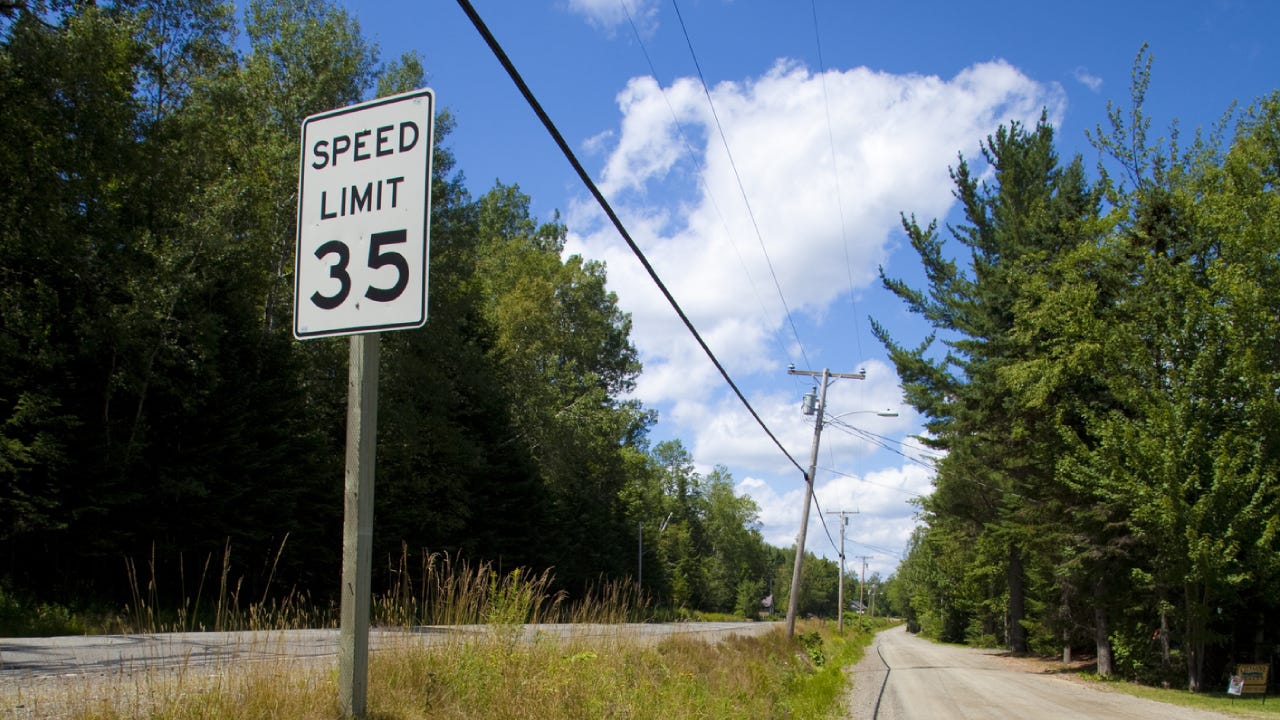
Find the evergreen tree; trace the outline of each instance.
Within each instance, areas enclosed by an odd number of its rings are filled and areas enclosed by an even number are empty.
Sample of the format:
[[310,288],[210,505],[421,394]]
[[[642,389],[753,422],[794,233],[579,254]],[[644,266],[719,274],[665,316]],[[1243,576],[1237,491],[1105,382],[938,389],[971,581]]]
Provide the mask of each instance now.
[[1090,220],[1097,212],[1098,198],[1084,180],[1079,158],[1067,167],[1059,167],[1051,128],[1043,119],[1033,130],[1014,123],[988,138],[982,152],[993,173],[992,186],[977,179],[963,157],[952,174],[966,223],[950,229],[952,237],[969,256],[970,264],[963,272],[937,234],[936,225],[922,227],[913,219],[904,219],[904,227],[924,266],[929,287],[920,291],[882,274],[885,286],[942,334],[947,351],[941,358],[930,351],[934,337],[911,349],[896,343],[883,325],[873,324],[873,331],[886,346],[898,370],[908,401],[926,416],[931,444],[949,452],[938,464],[935,493],[924,502],[927,513],[964,520],[972,537],[996,537],[1004,552],[990,560],[1003,567],[1007,580],[1001,609],[1007,616],[1007,643],[1016,653],[1029,650],[1025,630],[1025,560],[1034,532],[1036,507],[1053,481],[1056,438],[1047,432],[1044,413],[1017,404],[1004,373],[1027,353],[1011,337],[1017,305],[1022,296],[1026,277],[1052,258],[1092,239]]

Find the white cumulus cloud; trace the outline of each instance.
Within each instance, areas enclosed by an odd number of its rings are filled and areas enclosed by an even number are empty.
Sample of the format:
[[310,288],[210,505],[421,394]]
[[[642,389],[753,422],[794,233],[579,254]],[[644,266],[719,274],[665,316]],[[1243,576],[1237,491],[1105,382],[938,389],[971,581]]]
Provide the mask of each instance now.
[[[797,405],[810,380],[787,387],[776,382],[788,363],[803,362],[790,326],[793,321],[819,326],[877,283],[877,268],[886,262],[904,210],[927,220],[944,217],[954,202],[948,169],[961,153],[975,158],[980,141],[1011,120],[1033,126],[1044,110],[1056,125],[1066,107],[1061,87],[1036,82],[1002,60],[976,64],[948,79],[923,75],[898,75],[861,68],[827,71],[825,78],[784,59],[758,77],[713,85],[714,116],[698,79],[681,78],[664,87],[650,77],[633,78],[617,95],[620,116],[616,127],[602,128],[588,143],[602,164],[599,185],[684,311],[798,464],[807,465],[813,426]],[[802,475],[764,434],[736,398],[594,202],[570,203],[567,251],[607,261],[610,285],[633,320],[633,338],[645,367],[635,392],[690,448],[699,466],[727,465],[759,506],[766,541],[785,546],[794,542],[802,501]],[[890,470],[862,469],[865,459],[880,450],[873,440],[833,425],[824,431],[820,465],[855,477],[819,473],[818,494],[826,509],[851,504],[865,514],[866,544],[901,550],[915,524],[909,498],[928,491],[931,470],[898,457]],[[833,383],[828,407],[852,410],[894,409],[897,419],[858,414],[843,421],[886,437],[919,432],[921,419],[902,406],[897,377],[887,361],[851,357],[846,372],[866,367],[867,379]]]
[[[973,155],[978,141],[1011,119],[1034,125],[1044,107],[1057,119],[1063,105],[1060,89],[1034,82],[1005,62],[978,63],[949,80],[931,76],[887,74],[862,68],[826,73],[831,129],[820,78],[798,64],[781,61],[758,79],[717,85],[710,92],[733,159],[726,152],[698,80],[680,79],[665,88],[649,78],[634,79],[617,95],[622,117],[615,133],[597,138],[601,146],[612,142],[599,183],[656,269],[704,337],[733,373],[750,373],[778,367],[777,334],[786,322],[778,286],[792,313],[820,317],[840,295],[869,284],[886,255],[886,244],[905,208],[927,218],[943,215],[952,202],[948,168],[961,150]],[[646,367],[637,393],[648,402],[686,401],[705,393],[714,373],[678,319],[593,204],[580,203],[571,208],[569,250],[608,261],[611,283],[635,321],[635,337]]]

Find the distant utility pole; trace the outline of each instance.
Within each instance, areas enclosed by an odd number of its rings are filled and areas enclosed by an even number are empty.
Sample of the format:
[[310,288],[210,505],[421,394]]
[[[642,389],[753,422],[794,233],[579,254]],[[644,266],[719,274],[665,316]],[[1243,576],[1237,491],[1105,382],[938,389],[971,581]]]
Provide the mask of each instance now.
[[[874,559],[874,556],[862,555],[864,556],[858,556],[862,561],[862,571],[860,585],[860,604],[863,603],[866,574],[867,561],[870,559]],[[865,609],[865,604],[863,606]]]
[[[643,521],[638,521],[638,562],[637,585],[638,589],[643,592]],[[659,534],[665,530],[674,512],[670,512],[659,528]]]
[[858,514],[858,511],[841,511],[829,511],[827,514],[840,516],[840,546],[839,550],[840,566],[838,586],[838,632],[843,634],[843,620],[845,611],[844,588],[845,564],[845,532],[849,515]]
[[811,405],[811,399],[807,396],[804,406],[805,414],[815,414],[814,432],[809,470],[805,479],[806,485],[805,500],[797,543],[786,623],[787,639],[793,639],[798,600],[800,579],[810,506],[812,499],[821,432],[823,424],[823,418],[827,388],[833,378],[865,379],[865,370],[854,373],[833,373],[825,368],[821,371],[805,370],[798,370],[791,366],[787,372],[792,375],[803,375],[820,378],[820,392],[815,405]]

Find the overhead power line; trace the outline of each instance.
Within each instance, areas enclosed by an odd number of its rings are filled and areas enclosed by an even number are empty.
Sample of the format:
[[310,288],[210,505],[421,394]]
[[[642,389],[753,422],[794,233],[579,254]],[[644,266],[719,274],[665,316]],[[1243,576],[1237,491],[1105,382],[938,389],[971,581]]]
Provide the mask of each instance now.
[[719,135],[723,144],[751,223],[778,293],[787,319],[805,364],[810,364],[791,312],[764,242],[763,237],[752,208],[713,100],[677,2],[672,0],[679,23],[710,108]]
[[824,467],[820,469],[831,474],[851,479],[860,483],[882,488],[903,494],[911,498],[922,498],[927,496],[925,494],[906,489],[902,487],[877,482],[866,479],[865,477],[831,468]]
[[836,203],[840,221],[842,246],[843,245],[849,289],[855,340],[860,358],[864,356],[861,341],[861,328],[858,318],[856,295],[854,285],[851,260],[848,243],[847,225],[843,209],[843,199],[841,187],[838,155],[836,151],[827,85],[825,64],[823,59],[816,0],[811,0],[811,6],[819,70],[819,74],[823,95],[836,194]]
[[458,0],[459,4],[553,139],[573,168],[673,309],[728,385],[765,433],[793,465],[804,474],[805,470],[786,449],[755,410],[702,337],[631,236],[614,210],[580,162],[554,123],[538,101],[495,37],[481,18],[469,0]]
[[839,550],[836,542],[823,516],[824,514],[821,508],[816,491],[812,496],[813,504],[818,514],[818,518],[826,536],[830,543],[833,549]]
[[850,539],[850,542],[880,552],[893,555],[900,558],[901,556],[901,551],[882,547],[853,539]]
[[[892,447],[888,443],[894,443],[907,447],[905,443],[853,426],[844,421],[832,422],[832,425],[841,429],[852,436],[858,437],[904,457],[911,463],[930,470],[937,470],[937,464],[928,464]],[[1032,504],[1039,505],[1041,501],[1026,496],[1011,489],[1000,487],[977,479],[970,475],[958,476],[961,481],[991,490],[997,493],[1011,495]],[[921,456],[932,461],[942,460],[939,456],[921,452]]]
[[[729,143],[695,50],[677,0],[671,1],[710,109],[718,133],[720,137],[749,218],[779,297],[788,323],[805,364],[809,364],[807,354],[769,254]],[[836,550],[836,544],[822,512],[816,493],[810,495],[813,504],[818,513],[818,519],[831,546]],[[806,474],[806,481],[811,489],[813,486],[814,478]],[[794,608],[789,613],[789,629],[794,619]]]
[[[851,435],[863,439],[872,444],[896,454],[902,457],[911,463],[930,470],[937,469],[934,465],[929,464],[893,446],[895,444],[908,447],[903,443],[892,439],[857,427],[842,420],[832,420],[831,425]],[[936,456],[922,455],[931,460],[937,460]]]
[[[642,36],[630,12],[628,0],[619,0],[637,43],[668,109],[677,133],[688,156],[696,163],[698,156],[693,147],[666,90],[662,85],[659,74]],[[698,182],[724,230],[726,238],[738,259],[754,295],[761,308],[762,316],[767,318],[769,314],[760,290],[747,264],[745,259],[709,184],[700,171],[697,175]],[[781,351],[782,356],[787,356],[788,352],[777,335],[773,333],[773,339]]]

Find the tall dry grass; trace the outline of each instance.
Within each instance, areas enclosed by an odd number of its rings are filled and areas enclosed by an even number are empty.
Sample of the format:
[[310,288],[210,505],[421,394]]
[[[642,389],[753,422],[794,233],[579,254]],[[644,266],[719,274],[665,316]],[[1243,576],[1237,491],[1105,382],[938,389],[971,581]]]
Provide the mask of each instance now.
[[[426,554],[416,563],[403,551],[391,587],[374,602],[382,641],[370,658],[369,720],[459,719],[514,720],[625,718],[663,720],[693,717],[737,719],[833,717],[844,680],[839,671],[854,633],[838,638],[832,624],[801,624],[803,643],[787,640],[780,630],[752,638],[734,637],[719,643],[681,635],[657,641],[632,631],[600,632],[600,624],[618,623],[642,616],[648,607],[630,583],[602,582],[582,599],[570,603],[549,572],[534,573],[521,569],[500,573],[487,563],[471,563],[441,554]],[[336,663],[332,656],[309,662],[280,657],[248,663],[118,673],[100,678],[61,679],[7,693],[0,687],[0,711],[22,707],[20,718],[63,717],[75,720],[270,718],[337,720]],[[239,586],[229,581],[225,560],[217,581],[215,621],[225,627],[248,626],[259,631],[285,617],[287,630],[303,615],[261,599],[241,611]],[[138,621],[156,623],[156,614],[144,608],[156,596],[154,586],[138,583]],[[537,623],[577,623],[567,633],[537,632]],[[469,626],[467,631],[425,630],[427,625]]]
[[535,572],[520,568],[502,574],[489,562],[476,563],[443,553],[423,553],[416,562],[407,547],[402,544],[401,553],[391,573],[392,581],[388,590],[373,600],[373,624],[387,627],[532,624],[553,623],[597,623],[608,624],[643,621],[651,604],[631,582],[604,579],[592,586],[578,600],[570,601],[565,591],[554,589],[554,576],[551,570]]
[[[132,600],[103,630],[112,633],[142,633],[248,631],[335,627],[337,610],[330,605],[319,606],[311,601],[310,594],[291,589],[280,597],[272,593],[272,584],[288,540],[287,534],[273,555],[268,576],[260,597],[256,599],[244,596],[244,576],[232,578],[233,549],[229,541],[224,547],[215,579],[210,572],[214,559],[213,553],[207,555],[198,578],[194,580],[194,594],[190,594],[185,561],[180,553],[178,586],[181,603],[175,608],[168,607],[161,601],[160,580],[154,543],[147,562],[145,580],[134,558],[125,558],[125,569]],[[216,581],[216,587],[209,589],[213,596],[206,599],[206,586]]]
[[[734,720],[777,718],[801,720],[839,717],[844,639],[837,638],[829,622],[823,630],[802,623],[803,633],[821,632],[829,661],[820,666],[779,630],[757,638],[734,637],[719,643],[682,635],[654,643],[626,637],[536,637],[513,645],[498,633],[467,635],[437,646],[408,641],[373,654],[370,663],[369,720],[596,720],[603,718],[666,720],[701,717]],[[76,720],[202,720],[215,718],[333,720],[338,718],[336,677],[331,666],[277,662],[227,669],[213,676],[190,672],[179,678],[157,675],[118,683],[113,690],[64,696],[63,707],[77,705],[66,717]]]

